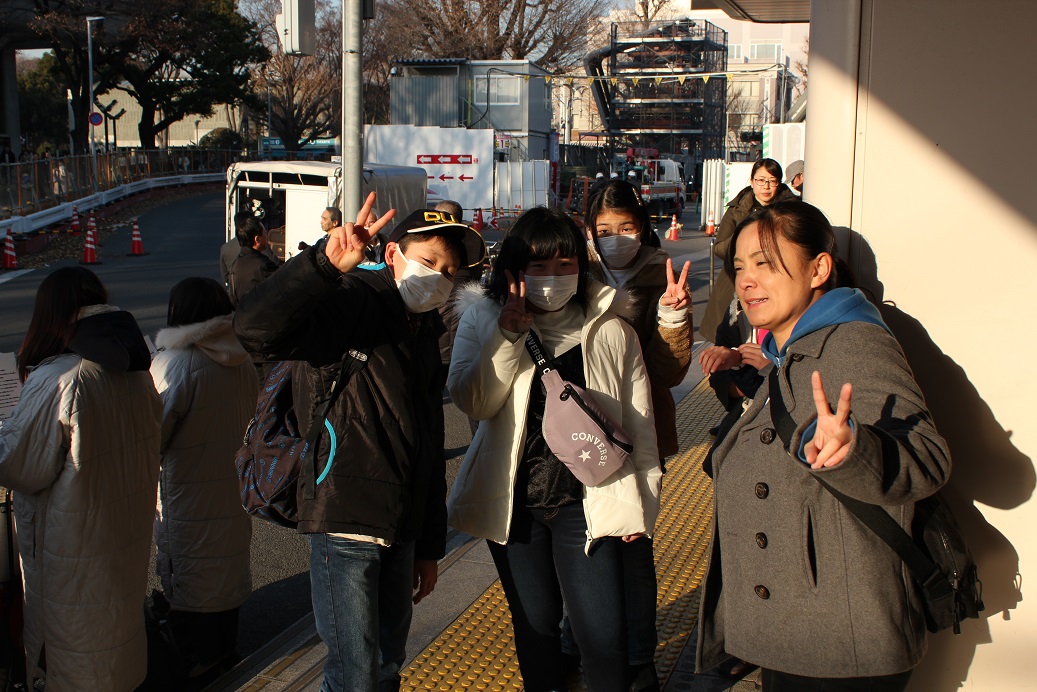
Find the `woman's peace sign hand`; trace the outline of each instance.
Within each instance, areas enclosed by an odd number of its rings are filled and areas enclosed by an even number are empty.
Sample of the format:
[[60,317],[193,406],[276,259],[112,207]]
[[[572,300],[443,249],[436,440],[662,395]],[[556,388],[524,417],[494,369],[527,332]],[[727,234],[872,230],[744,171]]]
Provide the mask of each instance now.
[[812,375],[813,396],[817,412],[817,421],[813,439],[805,445],[804,450],[806,459],[813,469],[832,467],[842,462],[848,453],[853,439],[853,431],[848,421],[851,410],[852,385],[848,382],[842,386],[836,412],[832,412],[824,392],[821,374],[815,370]]
[[684,266],[679,278],[675,280],[672,259],[667,259],[666,266],[667,287],[665,293],[661,296],[659,304],[677,310],[685,308],[688,304],[688,296],[686,284],[688,274],[690,267],[690,261],[685,262]]
[[509,270],[504,270],[508,283],[508,297],[499,316],[499,325],[501,329],[515,333],[525,333],[533,323],[533,316],[526,311],[525,299],[526,289],[524,278],[524,272],[519,271],[519,277],[517,283]]

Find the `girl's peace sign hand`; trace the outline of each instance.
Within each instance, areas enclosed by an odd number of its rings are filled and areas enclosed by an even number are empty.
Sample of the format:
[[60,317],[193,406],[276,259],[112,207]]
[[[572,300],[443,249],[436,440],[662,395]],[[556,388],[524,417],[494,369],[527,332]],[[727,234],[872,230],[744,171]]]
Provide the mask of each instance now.
[[817,421],[813,439],[806,444],[804,448],[806,459],[813,469],[832,467],[842,462],[848,453],[853,439],[853,431],[848,421],[851,410],[852,385],[848,382],[842,386],[836,412],[832,412],[824,392],[821,374],[815,370],[812,375],[813,396],[817,412]]
[[525,333],[533,323],[533,316],[526,311],[526,288],[524,280],[524,272],[519,271],[519,277],[517,283],[509,270],[504,270],[508,283],[508,297],[499,316],[499,325],[501,329],[515,333]]
[[688,274],[690,267],[690,261],[685,262],[684,266],[679,278],[675,280],[672,259],[667,259],[666,264],[667,289],[660,299],[660,305],[669,307],[673,309],[678,310],[685,308],[688,304],[688,296],[686,284]]

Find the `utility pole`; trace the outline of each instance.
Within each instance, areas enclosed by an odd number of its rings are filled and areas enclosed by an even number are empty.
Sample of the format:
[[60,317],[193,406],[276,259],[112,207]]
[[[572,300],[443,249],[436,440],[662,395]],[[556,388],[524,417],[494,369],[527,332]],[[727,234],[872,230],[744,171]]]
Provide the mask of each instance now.
[[89,121],[94,111],[94,80],[93,59],[92,22],[101,21],[105,18],[101,16],[95,16],[93,17],[86,17],[87,32],[88,38],[88,66],[89,104],[87,124],[90,135],[90,146],[91,164],[93,180],[93,188],[96,192],[99,188],[98,168],[94,133],[94,124]]
[[361,206],[363,158],[362,50],[363,10],[361,1],[342,0],[342,112],[341,145],[342,214],[344,220],[354,220]]

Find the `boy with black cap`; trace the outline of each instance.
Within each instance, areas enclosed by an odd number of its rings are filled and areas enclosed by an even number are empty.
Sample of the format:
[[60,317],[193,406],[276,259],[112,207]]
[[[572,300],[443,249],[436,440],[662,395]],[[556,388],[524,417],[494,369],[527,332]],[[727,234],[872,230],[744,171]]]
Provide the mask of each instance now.
[[[479,234],[443,211],[414,211],[389,233],[383,264],[361,268],[366,243],[394,217],[393,209],[365,228],[375,199],[372,192],[354,223],[330,230],[330,236],[293,259],[244,298],[235,316],[235,330],[246,349],[274,358],[300,361],[293,370],[293,393],[301,431],[324,425],[313,461],[307,458],[298,486],[299,531],[310,534],[312,599],[317,630],[329,649],[322,690],[379,691],[398,689],[412,605],[433,591],[438,559],[444,555],[446,530],[443,413],[438,337],[443,327],[435,308],[448,297],[455,272],[462,266],[481,262],[486,249]],[[353,372],[325,420],[316,420],[352,351],[366,355],[366,367]]]

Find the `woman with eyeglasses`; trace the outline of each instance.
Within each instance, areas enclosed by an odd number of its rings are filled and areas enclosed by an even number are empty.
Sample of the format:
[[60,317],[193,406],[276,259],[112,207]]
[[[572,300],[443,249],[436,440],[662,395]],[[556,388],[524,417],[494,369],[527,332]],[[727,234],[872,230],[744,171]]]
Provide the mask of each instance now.
[[[727,254],[731,239],[737,226],[752,213],[774,203],[800,201],[799,197],[782,182],[782,166],[774,159],[764,158],[753,165],[750,177],[750,184],[737,194],[728,204],[717,231],[713,252],[722,263]],[[724,320],[737,314],[737,310],[728,310],[735,299],[733,282],[722,271],[716,278],[699,329],[700,335],[707,341],[717,344],[717,330]],[[728,358],[736,359],[739,352],[728,349]],[[740,361],[726,364],[730,367],[740,365]]]

